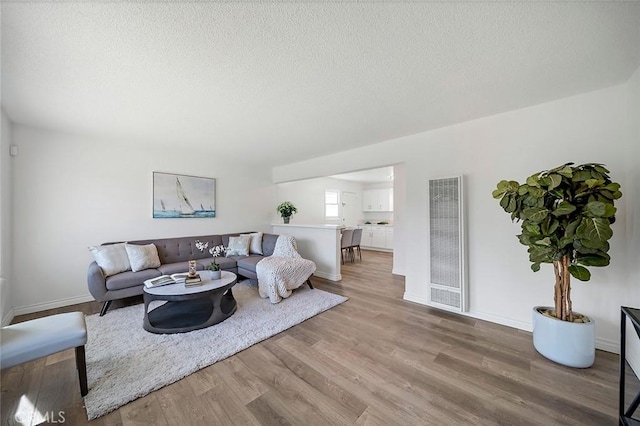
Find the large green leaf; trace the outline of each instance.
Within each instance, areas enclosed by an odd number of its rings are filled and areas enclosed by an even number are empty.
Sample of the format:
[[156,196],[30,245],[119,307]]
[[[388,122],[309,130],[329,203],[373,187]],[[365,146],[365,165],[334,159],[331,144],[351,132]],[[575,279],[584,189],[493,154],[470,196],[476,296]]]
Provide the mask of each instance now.
[[606,208],[605,203],[598,201],[590,202],[583,208],[582,212],[585,216],[592,217],[602,217],[606,212]]
[[559,186],[562,182],[562,178],[563,177],[558,174],[551,174],[550,176],[549,174],[550,183],[548,186],[548,190],[551,190]]
[[503,197],[506,192],[504,189],[498,189],[500,188],[493,190],[492,193],[493,198],[497,199]]
[[541,225],[542,234],[547,235],[551,235],[555,232],[559,225],[559,222],[556,220],[551,216],[547,216],[546,221],[545,219]]
[[592,178],[592,175],[590,170],[578,170],[573,173],[572,181],[576,182],[580,182],[585,181]]
[[617,211],[617,208],[612,204],[605,203],[605,213],[601,216],[603,217],[610,218],[608,217],[613,217]]
[[573,264],[569,266],[569,271],[572,276],[579,280],[584,281],[589,281],[591,276],[590,272],[585,268],[581,266]]
[[[604,250],[604,246],[606,242],[607,241],[597,241],[585,239],[580,239],[575,241],[580,241],[580,243],[583,247],[594,250]],[[587,253],[586,249],[581,252]]]
[[575,211],[576,210],[576,206],[572,204],[567,201],[561,201],[556,208],[552,213],[556,217],[569,214]]
[[539,182],[539,178],[538,174],[530,176],[526,179],[526,184],[531,187],[534,187],[539,188],[540,186]]
[[580,254],[576,255],[576,262],[585,266],[591,266],[602,267],[610,265],[610,256],[606,253],[599,251],[598,252],[589,254]]
[[563,248],[573,243],[574,240],[573,237],[564,237],[560,239],[558,243],[558,247],[562,249]]
[[518,195],[521,196],[527,194],[529,190],[529,187],[526,185],[521,185],[518,189]]
[[613,200],[613,194],[612,192],[605,189],[601,189],[600,191],[599,189],[599,195],[600,195],[608,200]]
[[533,235],[541,235],[540,229],[540,225],[527,222],[522,224],[523,231],[526,231],[528,234]]
[[554,259],[553,260],[553,255],[555,252],[553,249],[545,246],[534,246],[529,246],[529,258],[531,262],[536,263],[552,263]]
[[611,182],[605,186],[605,189],[610,190],[608,191],[614,192],[618,191],[620,188],[620,184],[615,182]]
[[595,187],[603,185],[605,182],[605,180],[603,179],[587,179],[585,182],[589,188],[595,188]]
[[529,189],[529,194],[534,197],[540,198],[544,196],[546,191],[544,190],[545,189],[532,187],[532,188]]
[[565,237],[573,237],[575,234],[575,232],[581,221],[581,219],[576,219],[576,220],[569,223],[565,228]]
[[522,218],[530,221],[534,223],[540,223],[549,215],[549,210],[545,208],[537,207],[530,207],[532,208],[527,208],[523,210],[522,214]]
[[598,218],[590,218],[584,218],[576,230],[576,236],[582,240],[589,240],[593,242],[604,242],[611,238],[613,234],[608,219]]
[[535,244],[540,245],[547,246],[551,246],[551,242],[550,237],[546,237],[542,239],[535,242]]
[[[594,169],[592,169],[591,171],[590,169],[591,177],[596,180],[606,181],[605,176],[605,175]],[[588,178],[587,182],[589,180]]]
[[504,196],[500,201],[500,206],[504,209],[506,210],[507,207],[509,202],[510,196],[508,195],[504,195]]
[[508,181],[504,180],[501,180],[497,185],[497,189],[496,189],[492,192],[492,196],[497,199],[503,197],[507,190]]
[[[555,170],[555,172],[563,176],[568,178],[572,178],[573,174],[573,170],[570,165],[566,165],[561,168],[557,170]],[[568,163],[571,164],[573,163]]]
[[584,242],[590,243],[593,245],[589,240],[583,240],[577,239],[573,241],[573,246],[576,251],[576,252],[584,254],[591,254],[596,253],[600,250],[604,251],[604,247],[596,247],[592,248],[585,245]]

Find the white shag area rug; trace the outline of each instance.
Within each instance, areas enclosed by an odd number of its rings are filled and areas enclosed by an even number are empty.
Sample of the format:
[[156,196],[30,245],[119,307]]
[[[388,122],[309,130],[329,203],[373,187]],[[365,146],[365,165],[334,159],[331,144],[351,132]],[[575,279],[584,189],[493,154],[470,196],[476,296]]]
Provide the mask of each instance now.
[[268,299],[260,299],[257,286],[245,281],[233,286],[233,293],[238,305],[237,310],[230,318],[216,325],[187,333],[164,335],[149,333],[142,328],[144,309],[142,304],[112,310],[102,317],[97,314],[86,317],[88,336],[86,355],[89,392],[85,398],[86,411],[89,420],[102,416],[129,402],[172,383],[306,320],[347,300],[345,297],[305,286],[297,290],[288,298],[277,304],[271,304]]

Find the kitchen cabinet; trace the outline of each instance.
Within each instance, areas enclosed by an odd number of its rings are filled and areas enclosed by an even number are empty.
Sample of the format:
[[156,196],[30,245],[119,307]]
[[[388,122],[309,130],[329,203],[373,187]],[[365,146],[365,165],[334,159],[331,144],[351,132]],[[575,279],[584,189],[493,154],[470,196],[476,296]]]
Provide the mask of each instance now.
[[384,226],[372,226],[371,229],[372,238],[372,242],[371,247],[384,248],[386,247],[386,234]]
[[363,225],[359,227],[363,229],[361,243],[361,247],[387,250],[385,249],[393,250],[393,234],[394,230],[392,226],[368,225]]
[[393,227],[386,227],[385,230],[385,248],[389,249],[393,249],[393,245],[394,229]]
[[361,247],[371,247],[372,245],[372,241],[371,226],[362,226],[363,231],[361,239]]
[[362,196],[363,204],[363,211],[383,211],[388,212],[393,211],[393,188],[383,188],[379,189],[373,189],[363,190]]

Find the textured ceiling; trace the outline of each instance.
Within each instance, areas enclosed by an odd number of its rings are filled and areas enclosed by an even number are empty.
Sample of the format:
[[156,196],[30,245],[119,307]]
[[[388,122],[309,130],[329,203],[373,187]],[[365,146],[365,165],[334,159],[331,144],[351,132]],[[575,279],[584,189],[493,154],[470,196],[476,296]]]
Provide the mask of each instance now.
[[226,152],[230,159],[240,157],[276,166],[328,154],[625,82],[640,64],[640,2],[353,2],[307,3],[285,2],[235,3],[3,2],[1,7],[2,55],[2,107],[13,122],[43,128],[158,143],[176,143],[192,147],[207,145]]

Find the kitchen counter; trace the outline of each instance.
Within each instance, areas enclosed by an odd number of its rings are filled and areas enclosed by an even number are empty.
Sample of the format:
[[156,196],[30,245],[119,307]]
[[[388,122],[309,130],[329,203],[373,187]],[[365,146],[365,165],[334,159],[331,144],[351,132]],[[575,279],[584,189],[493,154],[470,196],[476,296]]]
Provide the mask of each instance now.
[[314,275],[333,281],[341,281],[341,252],[340,243],[341,231],[345,228],[343,225],[329,224],[300,224],[292,223],[286,224],[281,223],[272,225],[273,234],[284,234],[293,236],[296,241],[298,251],[302,257],[311,260],[316,263],[317,270]]

